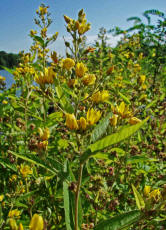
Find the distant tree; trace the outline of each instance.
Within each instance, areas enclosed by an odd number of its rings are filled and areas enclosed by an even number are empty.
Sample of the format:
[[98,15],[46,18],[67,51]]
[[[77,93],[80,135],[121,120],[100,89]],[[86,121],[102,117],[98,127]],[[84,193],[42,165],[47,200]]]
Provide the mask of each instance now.
[[4,67],[13,68],[13,67],[18,65],[19,61],[19,55],[17,54],[9,53],[9,54],[4,51],[0,51],[0,69],[2,69]]

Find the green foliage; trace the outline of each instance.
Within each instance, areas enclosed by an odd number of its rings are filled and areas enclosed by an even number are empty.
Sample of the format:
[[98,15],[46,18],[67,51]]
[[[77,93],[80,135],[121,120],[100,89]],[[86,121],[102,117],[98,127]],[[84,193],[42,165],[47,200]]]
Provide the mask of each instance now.
[[117,133],[107,136],[93,144],[92,144],[87,148],[90,149],[92,153],[98,151],[99,151],[111,146],[111,145],[116,144],[125,139],[129,137],[133,134],[146,123],[149,118],[146,118],[146,119],[138,124],[137,124],[133,126],[123,128]]
[[142,196],[140,194],[137,190],[133,184],[132,183],[132,187],[134,194],[135,198],[138,209],[140,210],[145,208],[145,203]]
[[18,54],[8,53],[7,53],[4,51],[0,51],[0,69],[3,69],[3,67],[12,68],[15,66],[19,66],[18,65],[20,58]]
[[[35,213],[41,222],[43,217],[46,229],[78,230],[91,229],[102,230],[143,229],[165,229],[165,136],[166,132],[165,113],[165,82],[166,78],[165,57],[165,14],[156,10],[145,11],[142,16],[147,19],[146,24],[140,17],[132,17],[127,20],[134,22],[133,26],[125,30],[117,28],[111,32],[122,35],[116,47],[111,47],[107,42],[107,31],[102,27],[99,32],[98,38],[91,47],[87,47],[85,35],[90,26],[86,19],[84,11],[80,10],[77,21],[64,15],[67,31],[72,39],[65,42],[66,50],[66,58],[60,57],[55,51],[50,54],[49,45],[57,39],[58,33],[48,36],[48,29],[51,24],[50,13],[43,3],[37,11],[38,18],[34,20],[40,31],[31,30],[30,37],[34,40],[29,53],[22,53],[20,64],[16,69],[3,67],[14,76],[15,82],[9,89],[5,90],[5,79],[0,76],[0,151],[0,229],[11,229],[11,217],[16,221],[16,225],[23,224],[24,229],[28,228],[30,221]],[[156,24],[152,24],[151,16],[155,16],[158,20]]]
[[134,210],[136,211],[132,211],[125,213],[121,214],[118,216],[111,218],[100,223],[95,227],[95,230],[121,230],[127,228],[132,224],[135,222],[139,221],[141,215],[140,211]]

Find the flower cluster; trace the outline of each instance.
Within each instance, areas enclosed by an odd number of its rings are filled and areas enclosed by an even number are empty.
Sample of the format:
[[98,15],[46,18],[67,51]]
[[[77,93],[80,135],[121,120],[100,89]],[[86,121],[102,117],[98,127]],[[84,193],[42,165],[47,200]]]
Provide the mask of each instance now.
[[84,130],[88,127],[86,126],[91,126],[98,122],[101,116],[101,112],[99,111],[97,111],[92,108],[93,109],[89,109],[86,116],[86,120],[84,117],[81,117],[78,121],[76,118],[74,114],[68,114],[67,112],[66,117],[66,126],[71,130],[76,130],[81,129],[79,130]]

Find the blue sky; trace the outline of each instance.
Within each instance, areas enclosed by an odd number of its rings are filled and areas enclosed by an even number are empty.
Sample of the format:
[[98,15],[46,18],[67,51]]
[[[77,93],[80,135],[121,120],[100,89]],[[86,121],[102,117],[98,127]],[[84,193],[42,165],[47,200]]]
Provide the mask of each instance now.
[[[31,44],[31,40],[28,35],[31,29],[36,29],[33,18],[34,18],[36,10],[41,3],[43,3],[50,6],[50,11],[52,15],[53,22],[50,28],[49,33],[51,34],[57,31],[59,32],[59,37],[55,44],[52,48],[62,54],[64,49],[62,36],[68,36],[66,32],[64,27],[65,23],[63,17],[64,14],[76,19],[78,11],[83,8],[87,15],[88,22],[91,22],[92,28],[87,34],[89,42],[93,42],[100,28],[104,26],[108,30],[115,26],[119,26],[125,28],[131,25],[130,23],[126,22],[126,18],[133,16],[140,16],[145,10],[152,9],[157,9],[165,13],[166,13],[166,0],[42,0],[0,0],[0,26],[1,30],[0,41],[0,50],[3,50],[7,52],[13,52],[17,53],[22,50],[28,51]],[[110,37],[110,41],[113,45],[115,41],[114,38]]]

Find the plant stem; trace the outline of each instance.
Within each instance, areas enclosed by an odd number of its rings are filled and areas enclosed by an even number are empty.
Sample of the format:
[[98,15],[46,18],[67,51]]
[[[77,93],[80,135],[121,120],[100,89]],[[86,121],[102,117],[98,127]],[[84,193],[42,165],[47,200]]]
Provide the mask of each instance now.
[[79,174],[77,188],[75,198],[75,230],[78,230],[78,210],[79,200],[80,190],[82,178],[83,165],[81,162],[79,170]]

